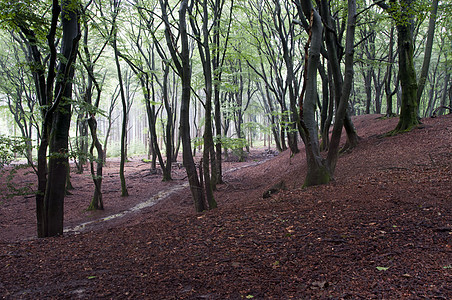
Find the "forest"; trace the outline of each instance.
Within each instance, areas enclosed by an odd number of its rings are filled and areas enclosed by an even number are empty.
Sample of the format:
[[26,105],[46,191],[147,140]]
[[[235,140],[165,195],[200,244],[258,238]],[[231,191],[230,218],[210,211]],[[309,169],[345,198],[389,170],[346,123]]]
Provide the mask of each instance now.
[[[0,259],[5,261],[2,279],[8,277],[8,266],[19,275],[25,247],[48,266],[46,255],[62,264],[64,254],[52,252],[52,243],[63,252],[78,246],[81,261],[73,260],[66,268],[84,278],[77,280],[50,267],[52,275],[72,278],[59,287],[14,290],[13,283],[0,283],[0,295],[7,298],[71,297],[142,298],[156,294],[163,299],[324,298],[451,297],[451,179],[452,41],[452,2],[435,0],[291,0],[170,0],[0,0],[0,214],[4,222]],[[340,260],[346,257],[363,257],[375,250],[383,252],[367,261],[384,260],[367,275],[392,274],[398,257],[402,268],[428,253],[430,260],[422,259],[422,266],[431,268],[421,274],[413,269],[400,271],[402,280],[417,280],[415,284],[379,278],[358,291],[363,279]],[[118,287],[124,288],[127,276],[137,276],[135,290],[123,290],[106,284],[113,272],[123,272]],[[126,248],[131,257],[149,257],[140,274],[128,274],[135,265],[122,253]],[[302,265],[303,256],[310,258],[303,272],[308,281],[298,280],[290,266]],[[102,266],[102,252],[109,253],[121,266]],[[22,222],[14,217],[14,206],[33,228],[16,226]],[[325,253],[316,242],[330,243],[325,249],[340,249],[341,253]],[[389,238],[392,252],[383,251],[382,235]],[[139,282],[156,282],[161,289],[139,287]],[[262,272],[274,281],[266,283],[257,265],[266,263]],[[201,271],[204,267],[214,273],[209,280]],[[428,225],[414,221],[425,213]],[[325,260],[332,264],[328,274],[323,268]],[[149,266],[155,259],[167,264]],[[101,266],[91,267],[88,257]],[[225,279],[225,286],[220,288],[217,281]],[[411,251],[412,257],[405,257],[403,251]],[[168,283],[177,277],[177,287]],[[421,246],[410,240],[416,236]],[[365,246],[368,236],[373,242]]]

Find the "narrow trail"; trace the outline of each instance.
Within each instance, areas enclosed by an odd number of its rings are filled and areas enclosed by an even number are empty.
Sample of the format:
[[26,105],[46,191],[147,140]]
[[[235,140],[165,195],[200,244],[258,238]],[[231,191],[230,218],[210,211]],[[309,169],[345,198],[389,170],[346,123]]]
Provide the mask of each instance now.
[[[115,214],[110,215],[105,217],[90,221],[82,223],[78,225],[72,227],[68,227],[64,228],[63,232],[70,234],[77,234],[82,232],[88,229],[93,229],[97,225],[117,219],[122,218],[131,214],[139,212],[144,209],[151,207],[162,201],[167,199],[172,195],[190,186],[187,180],[179,185],[171,187],[167,189],[160,191],[147,200],[139,203],[132,207],[128,209]],[[225,171],[224,174],[228,174],[245,168],[252,167],[262,164],[271,159],[270,157],[266,159],[237,167],[235,167]]]

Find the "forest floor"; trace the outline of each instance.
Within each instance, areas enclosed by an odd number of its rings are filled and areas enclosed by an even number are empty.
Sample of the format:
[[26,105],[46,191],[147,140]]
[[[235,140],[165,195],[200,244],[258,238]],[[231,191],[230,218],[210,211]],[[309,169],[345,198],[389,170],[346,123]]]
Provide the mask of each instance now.
[[[396,127],[397,119],[379,119],[376,114],[353,118],[361,140],[358,147],[340,156],[334,181],[326,185],[302,189],[306,170],[304,149],[292,157],[288,150],[276,156],[264,149],[254,149],[246,162],[225,162],[225,181],[214,194],[220,208],[200,214],[195,213],[183,169],[175,168],[172,182],[161,182],[161,175],[150,175],[148,164],[136,159],[126,164],[126,178],[130,196],[121,199],[117,161],[111,161],[106,169],[103,186],[105,210],[101,212],[86,212],[94,188],[88,173],[71,175],[75,189],[65,200],[65,236],[56,238],[35,239],[34,197],[25,196],[0,199],[0,297],[7,299],[79,298],[86,299],[375,299],[452,299],[452,115],[422,120],[423,125],[409,133],[388,137],[379,136]],[[21,169],[13,181],[16,188],[34,184],[35,176]],[[285,188],[265,198],[264,192],[282,180]],[[6,174],[0,177],[0,191],[5,196]]]

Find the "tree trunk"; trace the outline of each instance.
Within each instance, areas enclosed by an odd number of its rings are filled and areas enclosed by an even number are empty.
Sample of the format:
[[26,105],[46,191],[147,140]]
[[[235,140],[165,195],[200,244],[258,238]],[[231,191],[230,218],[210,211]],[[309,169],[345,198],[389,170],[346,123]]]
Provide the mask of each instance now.
[[[210,209],[216,208],[217,204],[213,195],[213,186],[215,183],[215,179],[212,180],[211,173],[210,174],[211,166],[215,168],[215,156],[210,156],[214,148],[212,129],[212,70],[210,49],[209,45],[208,14],[207,0],[203,0],[202,5],[202,37],[195,20],[195,16],[192,13],[192,6],[189,10],[190,14],[190,21],[192,29],[197,39],[198,48],[202,64],[205,83],[205,120],[203,140],[204,142],[202,163],[203,165],[205,192],[206,198]],[[198,12],[200,7],[195,7]],[[214,163],[210,165],[212,159]]]
[[[337,36],[335,37],[336,32],[332,32],[329,28],[325,36],[328,53],[328,60],[331,65],[331,69],[333,80],[334,93],[335,99],[336,108],[337,110],[342,96],[343,82],[343,78],[341,73],[340,60],[338,56],[338,50],[336,46],[337,41]],[[346,131],[347,137],[347,142],[343,150],[354,148],[358,144],[359,138],[348,111],[348,102],[347,104],[347,110],[345,114],[343,124]],[[322,15],[330,29],[335,27],[332,23],[332,19],[328,2],[326,0],[322,0],[320,6]]]
[[339,147],[344,119],[347,113],[347,108],[349,104],[349,99],[353,81],[354,70],[353,69],[355,28],[356,20],[356,0],[348,0],[348,19],[346,37],[345,60],[345,76],[341,93],[341,98],[337,110],[329,149],[326,163],[331,176],[334,174],[339,154]]
[[397,25],[398,37],[399,59],[399,78],[402,90],[401,109],[399,122],[395,129],[390,133],[395,134],[401,132],[408,131],[419,124],[418,117],[417,89],[418,89],[415,69],[414,64],[414,42],[412,30],[413,30],[413,17],[408,10],[414,2],[411,0],[403,1],[402,12],[402,17],[405,17],[403,21],[399,20]]
[[46,228],[47,224],[46,219],[46,208],[44,204],[44,200],[45,196],[47,180],[47,159],[48,137],[48,130],[45,122],[43,122],[42,130],[42,134],[38,151],[37,173],[38,181],[38,186],[36,194],[36,206],[37,228],[37,234],[39,238],[43,238],[47,236],[47,232]]
[[320,61],[320,50],[322,42],[322,34],[323,28],[320,16],[316,10],[312,6],[312,2],[302,1],[301,8],[306,18],[311,20],[310,33],[310,45],[305,76],[305,91],[304,100],[301,107],[302,111],[301,125],[304,131],[303,139],[305,143],[305,147],[307,163],[307,174],[303,186],[310,186],[328,183],[331,177],[320,154],[317,124],[315,117],[317,94],[317,72]]
[[188,6],[188,0],[182,0],[180,5],[179,14],[179,28],[181,52],[179,53],[176,49],[175,41],[173,41],[173,36],[170,23],[168,19],[167,9],[168,1],[160,0],[160,4],[162,12],[162,18],[165,24],[165,37],[171,56],[181,78],[182,85],[182,89],[180,113],[180,132],[182,140],[183,154],[183,163],[187,173],[191,192],[193,198],[195,209],[198,213],[204,211],[206,207],[202,190],[195,164],[191,147],[190,128],[190,112],[191,80],[191,68],[186,17]]
[[417,94],[418,88],[416,74],[414,64],[414,40],[413,36],[414,16],[412,12],[412,6],[416,0],[399,0],[400,4],[396,1],[391,1],[389,6],[384,1],[377,2],[374,0],[376,4],[387,11],[392,16],[395,21],[398,34],[399,64],[399,78],[402,90],[401,101],[401,108],[399,121],[395,129],[387,134],[391,135],[399,133],[409,131],[419,124],[418,117],[418,107]]
[[419,107],[426,80],[428,75],[429,68],[432,51],[435,28],[437,16],[438,4],[438,0],[432,0],[432,10],[430,16],[428,30],[427,35],[427,39],[425,48],[424,59],[419,79],[419,83],[417,93],[417,103]]
[[55,99],[53,116],[49,140],[49,170],[44,203],[46,214],[45,236],[57,236],[63,234],[64,202],[67,173],[68,163],[68,144],[69,130],[71,119],[71,105],[70,100],[72,96],[72,80],[74,73],[73,63],[77,50],[79,35],[78,12],[70,7],[70,1],[63,1],[62,6],[62,14],[63,34],[61,52],[66,60],[58,65],[58,80],[55,87]]
[[[163,159],[159,158],[160,162],[162,164],[163,176],[163,181],[172,181],[172,175],[171,177],[173,147],[174,131],[172,130],[173,126],[173,114],[172,109],[169,103],[168,90],[168,85],[169,65],[166,65],[164,70],[163,91],[162,90],[165,108],[167,113],[166,134],[166,139],[165,143],[166,147],[166,167],[163,163]],[[159,149],[158,144],[155,144],[154,149]],[[154,126],[154,133],[156,137],[155,125]],[[155,143],[157,143],[157,138],[155,138]],[[156,153],[160,155],[160,150]]]
[[[124,173],[126,157],[126,145],[127,123],[127,115],[128,111],[125,97],[124,86],[119,58],[119,52],[117,48],[117,41],[116,30],[114,28],[114,33],[112,46],[113,46],[115,60],[121,100],[123,116],[122,121],[121,135],[120,164],[119,174],[121,183],[121,196],[126,197],[129,195],[128,192]],[[116,19],[118,12],[116,7],[116,9],[114,18],[113,25],[116,28]]]
[[96,168],[96,173],[94,170],[94,162],[91,158],[90,168],[91,166],[91,175],[93,179],[95,187],[94,195],[88,208],[88,210],[104,210],[102,195],[103,163],[104,163],[103,150],[99,140],[97,136],[97,121],[93,115],[88,121],[89,128],[92,136],[92,143],[90,149],[90,153],[92,157],[94,148],[96,148],[97,155]]
[[394,116],[396,116],[395,115],[392,109],[393,109],[393,103],[392,99],[393,95],[397,92],[398,86],[398,77],[396,80],[397,83],[395,88],[392,92],[391,90],[392,72],[392,68],[394,61],[394,55],[393,51],[394,45],[394,26],[391,26],[390,34],[389,39],[388,62],[387,69],[385,77],[385,85],[384,83],[386,98],[387,105],[386,110],[386,117],[390,118]]
[[372,70],[370,69],[362,72],[363,74],[365,86],[366,98],[366,107],[365,114],[370,114],[371,105],[372,101],[372,81],[371,74]]

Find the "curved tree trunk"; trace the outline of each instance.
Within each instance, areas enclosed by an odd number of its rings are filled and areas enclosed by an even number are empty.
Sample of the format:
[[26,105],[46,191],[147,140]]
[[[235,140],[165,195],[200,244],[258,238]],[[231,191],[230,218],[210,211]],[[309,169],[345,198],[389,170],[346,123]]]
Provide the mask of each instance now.
[[93,179],[95,187],[94,195],[90,204],[88,210],[104,210],[102,195],[103,163],[104,163],[103,150],[99,140],[97,136],[97,122],[93,115],[88,121],[89,128],[92,136],[92,143],[90,149],[90,153],[92,157],[94,148],[95,147],[97,152],[96,171],[94,171],[94,162],[92,158],[90,164],[91,170],[91,175]]
[[323,28],[321,19],[319,14],[312,6],[311,2],[307,2],[301,1],[301,7],[306,17],[311,20],[310,33],[310,45],[305,76],[305,91],[304,100],[301,107],[302,111],[301,125],[304,130],[304,138],[307,163],[307,174],[303,186],[309,186],[327,183],[332,179],[320,153],[317,124],[315,117],[317,94],[317,72],[320,61],[320,50],[322,42],[322,34]]
[[348,0],[348,14],[345,55],[345,76],[341,93],[340,101],[337,110],[329,149],[326,163],[331,176],[334,174],[339,154],[339,146],[343,124],[346,120],[347,109],[349,104],[349,98],[352,86],[354,72],[353,68],[354,48],[354,42],[356,18],[356,0]]

